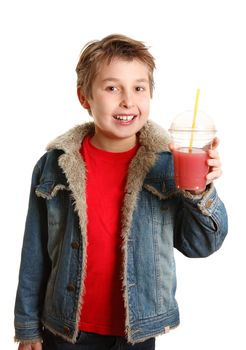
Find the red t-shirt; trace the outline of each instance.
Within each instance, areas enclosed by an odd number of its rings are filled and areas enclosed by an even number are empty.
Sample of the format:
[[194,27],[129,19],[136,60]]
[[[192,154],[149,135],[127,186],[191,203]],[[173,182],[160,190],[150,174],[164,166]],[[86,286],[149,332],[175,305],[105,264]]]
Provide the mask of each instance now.
[[86,190],[87,212],[88,221],[87,228],[88,243],[87,252],[87,264],[85,282],[85,291],[81,313],[79,326],[80,330],[85,331],[117,336],[125,336],[125,313],[122,288],[122,254],[121,247],[122,243],[121,232],[121,210],[128,167],[131,160],[136,153],[138,145],[128,151],[117,153],[104,151],[93,146],[90,142],[87,136],[82,143],[80,152],[86,164],[87,171]]

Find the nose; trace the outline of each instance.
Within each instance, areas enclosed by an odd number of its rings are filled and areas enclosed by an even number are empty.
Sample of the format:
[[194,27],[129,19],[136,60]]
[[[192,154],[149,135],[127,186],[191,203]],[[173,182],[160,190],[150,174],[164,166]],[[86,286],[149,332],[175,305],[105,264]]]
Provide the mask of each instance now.
[[126,91],[122,94],[121,99],[120,106],[128,109],[134,106],[134,102],[132,94],[130,92],[126,92]]

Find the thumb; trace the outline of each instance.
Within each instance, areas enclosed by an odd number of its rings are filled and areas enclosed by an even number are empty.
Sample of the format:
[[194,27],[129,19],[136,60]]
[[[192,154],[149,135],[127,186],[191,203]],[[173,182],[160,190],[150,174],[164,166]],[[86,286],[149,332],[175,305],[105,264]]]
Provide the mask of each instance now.
[[216,149],[218,146],[220,142],[219,138],[217,137],[215,137],[212,142],[211,147],[212,149]]
[[169,143],[168,146],[170,151],[173,152],[175,149],[174,145],[171,143]]

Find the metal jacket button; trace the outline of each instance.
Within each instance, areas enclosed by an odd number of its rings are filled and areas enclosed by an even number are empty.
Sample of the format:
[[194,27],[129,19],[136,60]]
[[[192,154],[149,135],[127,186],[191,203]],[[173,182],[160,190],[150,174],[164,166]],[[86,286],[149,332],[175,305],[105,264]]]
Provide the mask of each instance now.
[[206,209],[210,208],[213,202],[212,200],[208,200],[205,204],[205,208],[208,208]]
[[80,244],[79,243],[78,241],[74,241],[71,243],[71,247],[74,249],[79,249]]
[[162,208],[161,206],[161,211],[167,211],[169,209],[168,206],[163,206]]
[[75,287],[72,283],[69,283],[67,286],[67,290],[70,292],[75,292],[76,288]]
[[66,335],[69,335],[70,334],[70,330],[69,327],[65,326],[64,326],[63,330]]

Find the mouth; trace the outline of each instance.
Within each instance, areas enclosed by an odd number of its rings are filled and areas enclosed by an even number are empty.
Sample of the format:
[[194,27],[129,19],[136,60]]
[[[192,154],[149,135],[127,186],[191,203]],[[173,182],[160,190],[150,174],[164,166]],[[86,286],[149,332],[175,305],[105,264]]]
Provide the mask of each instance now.
[[118,121],[125,124],[125,123],[129,123],[133,121],[137,116],[138,115],[133,114],[129,115],[131,114],[125,115],[127,114],[120,114],[118,115],[113,115],[113,118]]

